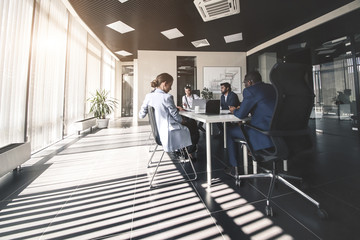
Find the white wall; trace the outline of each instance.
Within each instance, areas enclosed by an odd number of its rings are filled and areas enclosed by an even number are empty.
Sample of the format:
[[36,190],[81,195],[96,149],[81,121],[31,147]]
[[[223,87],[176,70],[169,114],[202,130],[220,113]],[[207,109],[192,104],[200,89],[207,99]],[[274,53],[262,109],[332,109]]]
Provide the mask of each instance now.
[[[136,96],[134,92],[134,119],[138,119],[138,112],[146,94],[151,91],[150,82],[155,79],[157,75],[164,72],[168,73],[174,77],[174,83],[170,94],[174,94],[174,101],[176,102],[177,82],[177,56],[192,56],[196,57],[197,73],[197,89],[203,89],[203,66],[241,66],[241,78],[243,78],[246,73],[246,52],[195,52],[173,51],[151,51],[139,50],[138,53],[137,65],[138,79],[136,79],[138,86],[138,91]],[[138,103],[135,105],[136,99]]]

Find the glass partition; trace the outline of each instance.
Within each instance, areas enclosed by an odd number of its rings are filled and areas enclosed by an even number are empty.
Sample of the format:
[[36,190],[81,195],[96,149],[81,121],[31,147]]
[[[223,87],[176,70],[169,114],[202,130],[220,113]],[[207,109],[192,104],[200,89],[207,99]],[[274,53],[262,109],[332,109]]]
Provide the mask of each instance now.
[[132,117],[133,115],[133,90],[134,86],[133,73],[133,68],[132,64],[127,66],[123,66],[122,69],[122,107],[121,116],[124,117]]

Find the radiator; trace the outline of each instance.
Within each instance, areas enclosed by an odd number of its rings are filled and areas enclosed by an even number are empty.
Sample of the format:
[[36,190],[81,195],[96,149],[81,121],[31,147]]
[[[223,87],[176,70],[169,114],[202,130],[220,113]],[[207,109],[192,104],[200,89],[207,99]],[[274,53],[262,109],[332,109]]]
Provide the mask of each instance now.
[[10,144],[1,148],[0,149],[0,177],[11,171],[30,159],[31,155],[31,147],[30,142],[26,142],[24,143],[16,143]]

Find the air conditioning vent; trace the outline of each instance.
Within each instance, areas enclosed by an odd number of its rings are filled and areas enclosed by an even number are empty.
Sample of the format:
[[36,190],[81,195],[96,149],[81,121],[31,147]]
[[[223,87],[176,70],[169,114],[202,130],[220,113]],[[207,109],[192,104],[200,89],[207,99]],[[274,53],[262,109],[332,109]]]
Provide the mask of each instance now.
[[224,17],[232,15],[237,14],[240,12],[240,7],[239,0],[194,0],[194,3],[200,14],[202,18],[205,22]]
[[208,46],[210,45],[208,41],[206,40],[208,39],[200,39],[202,40],[193,41],[192,43],[196,48]]

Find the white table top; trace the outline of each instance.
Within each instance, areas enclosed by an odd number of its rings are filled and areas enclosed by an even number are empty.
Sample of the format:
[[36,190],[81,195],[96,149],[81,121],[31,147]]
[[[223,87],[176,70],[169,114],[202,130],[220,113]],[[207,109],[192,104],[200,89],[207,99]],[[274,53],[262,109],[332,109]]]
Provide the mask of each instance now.
[[238,118],[229,112],[229,110],[221,110],[220,114],[218,115],[208,115],[204,114],[204,111],[199,113],[195,113],[194,111],[180,111],[180,115],[202,122],[207,123],[226,122],[237,122],[242,120]]

